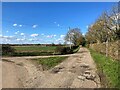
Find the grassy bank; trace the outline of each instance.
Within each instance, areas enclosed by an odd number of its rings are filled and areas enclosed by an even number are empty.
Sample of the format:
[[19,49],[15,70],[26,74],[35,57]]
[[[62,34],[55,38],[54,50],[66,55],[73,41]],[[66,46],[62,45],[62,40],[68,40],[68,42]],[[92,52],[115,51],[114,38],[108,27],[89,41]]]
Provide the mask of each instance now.
[[119,70],[120,66],[120,61],[114,60],[108,57],[106,57],[106,56],[96,52],[90,49],[91,55],[96,63],[97,64],[98,72],[98,73],[100,77],[102,86],[105,87],[113,87],[120,88],[120,74]]
[[50,69],[55,66],[62,62],[63,61],[67,58],[69,57],[64,56],[66,57],[55,57],[43,58],[33,59],[31,60],[36,60],[38,64],[41,64],[44,70],[46,70]]

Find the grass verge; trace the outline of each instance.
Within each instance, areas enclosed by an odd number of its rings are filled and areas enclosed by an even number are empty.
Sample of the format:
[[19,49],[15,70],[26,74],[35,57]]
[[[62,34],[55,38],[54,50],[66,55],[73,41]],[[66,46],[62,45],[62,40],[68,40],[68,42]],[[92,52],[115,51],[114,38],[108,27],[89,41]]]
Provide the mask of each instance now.
[[39,63],[37,64],[41,64],[44,70],[47,70],[52,68],[57,65],[63,61],[67,58],[69,57],[66,56],[64,57],[55,57],[43,58],[33,59],[31,60],[35,60]]
[[94,50],[90,49],[89,48],[92,57],[96,63],[97,64],[98,72],[98,73],[100,77],[102,86],[105,87],[116,88],[120,88],[120,74],[119,70],[120,66],[120,61],[114,60],[109,57],[106,57],[106,56],[96,52]]

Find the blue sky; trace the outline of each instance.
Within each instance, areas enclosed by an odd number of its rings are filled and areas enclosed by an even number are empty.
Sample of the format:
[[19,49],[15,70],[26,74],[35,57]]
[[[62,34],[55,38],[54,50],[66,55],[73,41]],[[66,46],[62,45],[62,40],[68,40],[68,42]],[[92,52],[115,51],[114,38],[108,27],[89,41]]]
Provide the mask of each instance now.
[[84,34],[88,31],[87,30],[88,25],[92,24],[101,14],[104,11],[109,10],[117,3],[109,2],[101,2],[103,3],[97,2],[75,2],[77,3],[69,2],[63,2],[59,3],[51,2],[39,2],[35,3],[31,2],[19,2],[13,3],[6,2],[2,3],[2,35],[3,43],[63,43],[64,41],[64,37],[67,32],[69,27],[72,28],[76,28],[76,27],[80,28],[82,33]]

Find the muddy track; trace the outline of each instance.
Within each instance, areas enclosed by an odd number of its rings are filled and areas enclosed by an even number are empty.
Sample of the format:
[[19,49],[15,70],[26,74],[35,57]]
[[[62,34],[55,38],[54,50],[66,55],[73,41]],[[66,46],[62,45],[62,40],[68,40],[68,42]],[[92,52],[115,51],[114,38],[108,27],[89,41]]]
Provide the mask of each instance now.
[[[98,76],[96,72],[96,66],[92,59],[89,51],[85,48],[80,48],[80,49],[77,53],[70,55],[66,55],[69,56],[66,60],[61,63],[53,68],[47,71],[43,71],[41,66],[37,64],[30,60],[30,58],[40,58],[51,57],[49,56],[43,56],[25,57],[6,57],[2,58],[7,60],[4,61],[3,59],[2,66],[2,75],[3,75],[2,79],[3,89],[4,87],[17,88],[23,87],[36,88],[99,88],[100,86],[100,81]],[[64,56],[63,54],[62,56]]]

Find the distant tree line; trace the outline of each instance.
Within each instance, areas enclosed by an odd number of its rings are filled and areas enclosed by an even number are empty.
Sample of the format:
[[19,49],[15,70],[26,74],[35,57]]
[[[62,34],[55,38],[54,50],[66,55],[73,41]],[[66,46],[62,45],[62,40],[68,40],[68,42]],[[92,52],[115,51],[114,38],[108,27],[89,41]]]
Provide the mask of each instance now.
[[10,46],[63,46],[63,44],[57,44],[51,43],[53,44],[1,44],[1,46],[9,45]]

